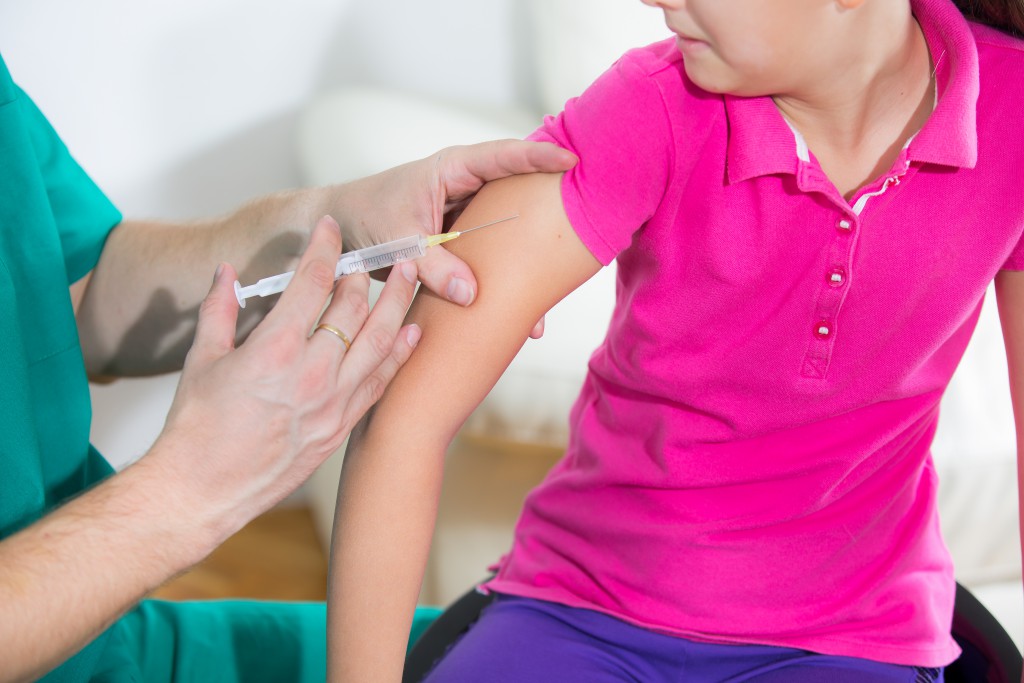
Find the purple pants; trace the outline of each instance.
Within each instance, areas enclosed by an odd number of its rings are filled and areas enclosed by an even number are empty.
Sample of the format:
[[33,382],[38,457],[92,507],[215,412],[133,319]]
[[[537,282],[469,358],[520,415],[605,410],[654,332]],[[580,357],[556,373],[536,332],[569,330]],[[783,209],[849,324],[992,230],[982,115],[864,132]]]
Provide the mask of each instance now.
[[544,601],[500,595],[427,676],[426,683],[549,683],[594,683],[631,682],[654,683],[926,683],[943,682],[942,670],[881,663],[857,658],[821,655],[800,650],[771,646],[706,644],[655,633],[590,610],[572,608]]

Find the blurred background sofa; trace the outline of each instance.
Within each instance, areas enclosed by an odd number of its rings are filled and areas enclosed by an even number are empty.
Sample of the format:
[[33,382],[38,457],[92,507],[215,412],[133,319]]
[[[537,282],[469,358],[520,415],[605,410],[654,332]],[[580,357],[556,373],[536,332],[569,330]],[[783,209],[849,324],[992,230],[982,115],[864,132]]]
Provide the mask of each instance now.
[[[658,12],[624,0],[514,0],[365,3],[354,0],[301,0],[291,3],[183,0],[166,8],[114,0],[84,4],[41,0],[0,6],[0,49],[17,81],[40,103],[77,157],[128,216],[196,217],[229,209],[252,195],[302,184],[324,184],[359,177],[454,144],[526,135],[608,66],[625,49],[667,36]],[[529,342],[483,405],[470,418],[448,454],[445,490],[422,599],[443,605],[478,580],[507,547],[522,498],[560,454],[566,438],[566,418],[593,348],[600,342],[611,308],[614,270],[609,267],[549,313],[544,339]],[[941,479],[940,510],[959,578],[997,615],[1020,646],[1024,635],[1013,427],[995,301],[990,297],[967,355],[947,395],[934,453]],[[142,454],[158,433],[178,378],[173,376],[95,387],[94,443],[119,467]],[[323,542],[328,543],[341,452],[321,469],[300,495],[314,510]]]

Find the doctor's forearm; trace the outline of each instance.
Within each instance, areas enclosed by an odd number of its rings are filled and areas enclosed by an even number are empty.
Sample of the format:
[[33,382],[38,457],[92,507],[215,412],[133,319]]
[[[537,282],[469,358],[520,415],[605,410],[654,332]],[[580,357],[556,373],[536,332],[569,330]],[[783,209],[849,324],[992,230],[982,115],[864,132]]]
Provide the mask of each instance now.
[[34,680],[79,651],[152,589],[206,556],[222,534],[211,526],[204,527],[201,516],[166,482],[166,476],[148,463],[141,462],[0,543],[0,645],[0,682]]
[[[255,279],[293,268],[317,219],[331,208],[326,189],[317,188],[283,193],[259,199],[222,218],[185,223],[126,220],[111,233],[98,264],[85,282],[76,316],[89,375],[148,375],[180,369],[193,337],[198,306],[206,294],[218,263],[231,262],[243,280]],[[244,337],[267,310],[266,301],[251,299],[239,319],[239,338]],[[337,190],[332,198],[337,205]]]

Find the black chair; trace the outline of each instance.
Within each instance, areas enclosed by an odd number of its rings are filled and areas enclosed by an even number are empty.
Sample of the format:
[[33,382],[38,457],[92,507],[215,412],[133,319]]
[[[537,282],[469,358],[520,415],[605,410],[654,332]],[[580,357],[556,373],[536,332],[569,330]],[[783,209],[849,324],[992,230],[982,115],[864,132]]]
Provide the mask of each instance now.
[[1022,676],[1022,657],[1014,642],[991,613],[965,588],[958,583],[956,587],[955,608],[952,629],[952,634],[964,652],[958,659],[946,668],[945,679],[947,683],[1020,683]]
[[477,619],[484,608],[494,600],[495,594],[484,594],[473,588],[461,596],[450,606],[427,628],[409,651],[406,657],[402,683],[420,683],[426,675],[447,650]]
[[[952,634],[964,652],[961,657],[945,669],[945,683],[1022,683],[1022,657],[1015,644],[993,615],[966,589],[958,583],[956,587],[955,607]],[[473,589],[467,592],[448,608],[423,634],[410,651],[406,659],[403,683],[419,683],[446,651],[449,646],[475,622],[483,608],[494,599],[494,595],[485,595]]]

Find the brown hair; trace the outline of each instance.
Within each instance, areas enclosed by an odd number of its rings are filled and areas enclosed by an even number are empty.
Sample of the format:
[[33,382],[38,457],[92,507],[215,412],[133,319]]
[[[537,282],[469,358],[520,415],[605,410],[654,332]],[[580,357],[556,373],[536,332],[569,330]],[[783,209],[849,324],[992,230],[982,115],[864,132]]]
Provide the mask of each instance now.
[[968,19],[974,20],[994,27],[1017,37],[1024,37],[1024,0],[954,0],[955,4]]

